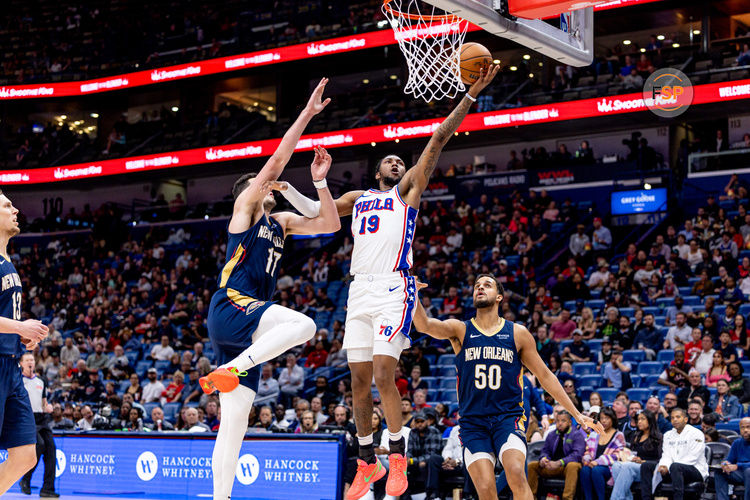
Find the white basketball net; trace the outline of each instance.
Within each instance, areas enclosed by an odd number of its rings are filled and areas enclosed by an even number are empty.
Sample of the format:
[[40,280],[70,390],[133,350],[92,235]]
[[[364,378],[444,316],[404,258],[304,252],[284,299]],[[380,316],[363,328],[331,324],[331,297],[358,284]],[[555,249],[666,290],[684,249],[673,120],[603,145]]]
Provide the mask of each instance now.
[[466,89],[460,78],[459,59],[459,49],[463,43],[469,23],[455,15],[449,14],[417,0],[385,0],[382,9],[393,28],[396,40],[407,61],[408,69],[408,80],[403,91],[428,102],[446,97],[452,98]]

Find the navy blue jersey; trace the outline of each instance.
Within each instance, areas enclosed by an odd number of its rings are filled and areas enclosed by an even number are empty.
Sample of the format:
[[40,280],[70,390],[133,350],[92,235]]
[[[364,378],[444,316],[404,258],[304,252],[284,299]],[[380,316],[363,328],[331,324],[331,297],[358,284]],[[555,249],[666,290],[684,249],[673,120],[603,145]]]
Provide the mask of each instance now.
[[241,233],[228,233],[227,254],[227,260],[219,276],[219,289],[225,288],[236,291],[245,296],[262,301],[270,301],[275,291],[279,268],[278,264],[282,254],[284,242],[284,233],[282,227],[274,218],[263,215],[254,226]]
[[466,321],[466,331],[461,351],[455,356],[455,363],[457,368],[459,409],[461,417],[505,415],[524,416],[523,396],[523,371],[514,340],[514,323],[505,320],[500,330],[493,332],[482,332],[473,320]]
[[[20,278],[12,262],[0,256],[0,316],[11,319],[20,320],[21,316],[22,286]],[[26,350],[21,341],[20,336],[16,334],[6,334],[4,332],[0,336],[0,354],[9,355],[20,355]]]

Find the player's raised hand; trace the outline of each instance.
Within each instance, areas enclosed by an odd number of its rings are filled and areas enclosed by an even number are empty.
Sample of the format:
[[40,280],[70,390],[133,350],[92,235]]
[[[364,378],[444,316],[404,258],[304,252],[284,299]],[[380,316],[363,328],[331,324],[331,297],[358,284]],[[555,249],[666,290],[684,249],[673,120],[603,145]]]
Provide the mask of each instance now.
[[[49,331],[48,327],[38,320],[33,319],[29,319],[19,323],[18,333],[22,338],[37,344],[47,337]],[[29,344],[25,343],[28,349]]]
[[314,114],[318,114],[330,103],[331,99],[329,97],[322,101],[322,95],[328,82],[328,78],[322,78],[310,97],[308,102],[306,106],[306,110]]
[[604,433],[604,428],[600,422],[596,421],[590,417],[580,414],[575,416],[575,420],[587,429],[591,429],[595,431],[600,435]]
[[419,280],[415,280],[415,284],[417,291],[418,292],[423,289],[428,287],[429,285],[425,283],[420,282]]
[[479,77],[471,86],[468,93],[473,97],[476,98],[481,91],[493,80],[499,71],[500,67],[498,64],[491,64],[487,67],[481,68]]
[[314,148],[315,156],[311,166],[311,173],[314,181],[318,181],[323,179],[326,177],[332,163],[331,155],[321,145]]

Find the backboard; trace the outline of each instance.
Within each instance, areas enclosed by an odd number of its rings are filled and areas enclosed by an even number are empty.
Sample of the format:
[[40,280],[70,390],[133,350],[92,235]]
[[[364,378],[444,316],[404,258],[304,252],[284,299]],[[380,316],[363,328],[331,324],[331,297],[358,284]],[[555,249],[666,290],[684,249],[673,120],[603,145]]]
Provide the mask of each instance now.
[[[593,7],[570,11],[561,24],[568,28],[566,32],[539,19],[527,19],[516,17],[505,11],[502,0],[424,0],[425,2],[468,21],[497,36],[507,38],[565,64],[578,67],[590,65],[594,57],[593,42]],[[572,2],[563,0],[556,2],[526,2],[548,5],[535,10],[525,11],[534,14],[544,13],[552,15],[560,13],[559,5],[573,6],[589,5],[593,2]]]

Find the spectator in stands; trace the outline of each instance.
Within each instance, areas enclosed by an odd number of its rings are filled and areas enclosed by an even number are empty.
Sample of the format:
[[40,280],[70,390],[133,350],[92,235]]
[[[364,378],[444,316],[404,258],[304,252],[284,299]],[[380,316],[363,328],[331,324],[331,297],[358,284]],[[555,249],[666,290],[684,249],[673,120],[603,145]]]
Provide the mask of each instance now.
[[661,457],[662,449],[662,434],[657,426],[655,414],[647,409],[637,413],[637,430],[629,444],[629,448],[622,449],[618,455],[618,461],[612,465],[612,473],[614,484],[611,496],[612,500],[620,500],[633,499],[630,491],[631,485],[640,478],[641,465],[647,461],[655,464]]
[[597,356],[597,369],[600,369],[604,364],[609,363],[614,353],[614,351],[611,340],[606,336],[602,341],[602,347]]
[[59,403],[54,403],[53,408],[50,424],[51,429],[56,430],[72,430],[75,428],[75,424],[70,418],[66,417],[63,411],[62,405]]
[[588,287],[593,290],[602,290],[606,286],[609,281],[611,274],[609,270],[609,266],[605,259],[601,259],[599,263],[596,271],[592,272],[587,283]]
[[603,371],[603,378],[606,382],[608,387],[619,389],[623,389],[623,383],[624,379],[629,379],[629,372],[631,371],[631,367],[630,363],[622,361],[622,354],[619,352],[614,352],[611,357],[610,362],[605,365]]
[[593,150],[587,140],[582,140],[579,147],[575,152],[575,156],[580,162],[585,163],[593,163],[594,161]]
[[188,379],[183,390],[183,404],[193,401],[199,400],[203,392],[200,386],[199,377],[201,372],[196,368],[191,368],[189,371]]
[[608,479],[612,477],[611,466],[617,459],[619,451],[625,447],[625,436],[617,430],[618,424],[617,418],[611,408],[604,408],[599,414],[599,420],[604,428],[604,432],[600,435],[594,431],[590,433],[586,442],[586,451],[583,455],[580,477],[581,486],[585,500],[605,498],[605,486]]
[[141,401],[142,404],[153,402],[158,402],[162,394],[165,390],[165,387],[162,382],[157,379],[158,373],[156,368],[148,368],[147,377],[149,381],[143,388],[142,392]]
[[[691,271],[695,273],[703,262],[703,252],[702,252],[697,239],[691,239],[689,243],[690,250],[689,248],[686,259]],[[710,294],[713,290],[713,283],[709,283],[707,271],[705,282],[702,275],[700,281],[693,286],[693,294],[705,295]]]
[[409,381],[408,392],[413,398],[415,391],[420,390],[426,390],[429,388],[427,382],[421,378],[421,367],[418,365],[413,365],[411,372],[411,380]]
[[583,411],[583,404],[581,399],[576,390],[575,383],[576,385],[576,380],[572,378],[564,381],[563,386],[566,394],[574,405],[579,411]]
[[677,295],[674,299],[674,305],[667,307],[665,314],[665,326],[670,326],[676,321],[676,317],[679,312],[685,313],[686,318],[690,316],[693,312],[692,307],[684,305],[684,299],[681,295]]
[[573,343],[563,349],[562,357],[564,361],[568,361],[572,363],[577,362],[591,362],[591,351],[587,343],[583,343],[583,332],[577,328],[573,331]]
[[410,433],[407,447],[408,473],[411,477],[418,478],[425,483],[427,498],[434,498],[438,491],[439,480],[443,459],[441,454],[442,446],[442,437],[439,431],[434,427],[428,426],[427,418],[424,412],[420,411],[414,415],[414,426]]
[[278,381],[273,378],[273,369],[271,363],[265,363],[261,370],[261,375],[255,401],[259,405],[272,403],[275,404],[279,396],[280,390]]
[[[647,400],[646,405],[646,409],[655,415],[657,427],[662,434],[671,428],[671,424],[669,420],[669,414],[664,406],[662,406],[658,396],[650,396]],[[677,403],[677,398],[674,394],[668,393],[665,397],[665,403],[666,401],[666,396],[671,396],[675,406]]]
[[647,360],[654,360],[657,352],[662,347],[662,336],[659,330],[657,330],[654,324],[654,315],[650,313],[643,315],[643,323],[637,328],[633,342],[633,348],[644,351]]
[[624,90],[641,90],[643,87],[643,78],[636,68],[632,68],[629,74],[623,77]]
[[726,364],[729,364],[737,359],[737,350],[736,346],[732,343],[731,338],[731,332],[725,329],[719,336],[719,345],[714,348],[718,351],[721,352]]
[[652,488],[652,479],[656,469],[663,477],[668,475],[672,482],[675,500],[683,500],[685,485],[691,482],[704,480],[708,475],[708,468],[705,457],[704,448],[704,436],[702,432],[691,425],[687,425],[687,414],[683,409],[677,408],[671,412],[671,421],[674,428],[666,433],[663,438],[662,457],[657,464],[646,462],[641,467],[641,499],[646,500],[653,499]]
[[182,399],[184,387],[184,373],[178,370],[172,375],[172,380],[161,396],[161,404],[180,402]]
[[[745,490],[744,498],[747,498],[750,493],[750,417],[745,417],[740,422],[740,434],[742,439],[737,439],[732,443],[730,451],[721,464],[721,470],[716,472],[714,476],[716,495],[717,500],[729,500],[729,484],[742,485]],[[750,64],[750,54],[747,63]]]
[[658,384],[668,386],[671,392],[676,392],[676,390],[686,387],[688,384],[689,372],[691,368],[690,363],[686,361],[684,348],[677,348],[674,353],[674,358],[660,375],[658,380]]
[[563,309],[560,313],[559,319],[553,322],[550,327],[550,332],[554,341],[559,342],[563,340],[567,340],[571,338],[573,332],[577,326],[575,322],[570,319],[570,313],[567,309]]
[[678,312],[675,317],[675,325],[669,328],[663,346],[666,349],[675,349],[679,346],[683,346],[691,340],[692,329],[687,323],[686,313],[682,312]]
[[90,354],[86,360],[86,369],[89,371],[97,371],[105,369],[109,361],[108,356],[104,352],[104,346],[100,343],[96,343],[94,347],[95,352],[92,354]]
[[738,361],[734,361],[728,364],[728,372],[731,377],[729,383],[731,393],[739,398],[740,403],[746,407],[750,402],[750,379],[744,376],[744,367]]
[[687,415],[688,417],[688,424],[693,426],[699,429],[702,429],[702,424],[704,413],[704,408],[707,403],[699,398],[700,397],[696,397],[688,403]]
[[607,227],[603,226],[601,218],[595,217],[593,220],[593,226],[594,230],[592,236],[592,247],[595,252],[608,252],[612,244],[612,236],[610,231]]
[[325,376],[317,376],[315,384],[315,390],[311,397],[320,397],[323,403],[323,406],[326,407],[332,402],[336,402],[336,396],[331,392],[329,387],[328,380]]
[[699,397],[704,401],[708,401],[710,398],[710,392],[703,384],[700,372],[695,368],[691,368],[688,373],[688,379],[689,385],[681,389],[677,392],[678,404],[681,408],[688,409],[688,402],[692,400],[695,397]]
[[152,360],[169,360],[172,356],[174,354],[174,350],[170,344],[169,336],[165,335],[161,335],[161,342],[159,345],[155,345],[151,350],[150,355]]
[[65,339],[64,345],[60,351],[60,361],[64,366],[70,360],[74,365],[81,357],[80,352],[77,346],[74,345],[72,336]]
[[183,430],[187,432],[193,433],[210,432],[211,429],[204,423],[200,421],[198,409],[192,407],[188,407],[185,411],[185,426]]
[[589,307],[585,307],[581,310],[581,314],[577,320],[577,327],[582,331],[583,339],[588,341],[596,335],[597,325],[596,321],[594,317],[592,309]]
[[325,348],[324,344],[322,340],[318,340],[315,344],[315,350],[309,353],[306,361],[305,366],[315,369],[325,366],[328,353]]
[[315,419],[315,416],[313,412],[308,410],[303,413],[301,419],[300,424],[295,431],[296,434],[304,433],[305,434],[313,434],[318,432],[318,425]]
[[[459,433],[460,427],[457,425],[452,427],[441,453],[442,457],[440,476],[441,481],[463,475],[463,447],[460,440]],[[469,492],[465,491],[466,495]]]
[[89,405],[84,405],[81,409],[81,419],[78,421],[76,426],[77,430],[85,431],[101,429],[107,425],[107,420],[103,417],[93,411]]
[[706,385],[709,387],[716,387],[717,382],[722,379],[728,381],[731,379],[727,371],[727,366],[725,362],[723,354],[720,350],[715,350],[711,367],[706,375]]
[[711,396],[709,406],[715,414],[719,416],[722,421],[728,421],[734,419],[739,418],[743,412],[743,408],[738,398],[731,394],[729,383],[726,379],[719,379],[716,384],[717,393]]
[[346,351],[342,349],[342,343],[340,339],[334,338],[331,343],[331,347],[329,351],[328,355],[326,359],[326,366],[334,368],[341,368],[345,369],[348,368],[347,358]]
[[538,491],[539,477],[564,477],[565,481],[563,500],[573,500],[576,492],[579,473],[582,467],[581,461],[586,448],[586,435],[578,428],[572,426],[572,420],[570,414],[563,410],[556,413],[554,430],[547,435],[539,460],[530,462],[528,466],[528,481],[535,499]]
[[298,365],[296,356],[292,353],[288,353],[285,358],[286,362],[286,366],[280,371],[278,382],[282,397],[286,404],[290,403],[293,397],[298,395],[302,389],[304,384],[304,369]]
[[427,391],[424,389],[419,389],[413,392],[413,406],[415,412],[419,412],[427,408],[432,408],[427,402]]
[[701,340],[702,349],[695,359],[693,364],[700,374],[706,376],[711,368],[713,363],[713,358],[715,351],[713,347],[713,340],[710,334],[705,334]]
[[151,416],[152,423],[147,426],[150,430],[155,431],[170,431],[174,430],[174,426],[168,421],[164,420],[164,413],[161,407],[157,406],[153,408],[152,407]]

